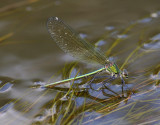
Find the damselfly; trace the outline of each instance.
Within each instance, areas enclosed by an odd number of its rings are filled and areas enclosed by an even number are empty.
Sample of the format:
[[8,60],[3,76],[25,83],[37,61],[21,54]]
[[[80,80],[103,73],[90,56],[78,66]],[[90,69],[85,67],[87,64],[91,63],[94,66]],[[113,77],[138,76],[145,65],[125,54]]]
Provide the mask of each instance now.
[[56,82],[44,85],[44,87],[49,87],[54,86],[61,83],[69,82],[73,80],[77,80],[78,79],[96,74],[105,70],[107,72],[112,76],[110,77],[115,77],[119,76],[122,80],[124,83],[123,77],[128,75],[127,74],[125,70],[125,72],[121,72],[118,67],[116,63],[112,61],[105,57],[104,53],[97,49],[90,43],[83,39],[69,26],[60,19],[57,17],[50,17],[47,22],[47,26],[49,34],[50,34],[53,39],[62,50],[75,58],[85,61],[86,61],[89,63],[97,63],[102,65],[102,68],[99,69],[95,71],[82,75],[78,76],[74,78],[71,78]]

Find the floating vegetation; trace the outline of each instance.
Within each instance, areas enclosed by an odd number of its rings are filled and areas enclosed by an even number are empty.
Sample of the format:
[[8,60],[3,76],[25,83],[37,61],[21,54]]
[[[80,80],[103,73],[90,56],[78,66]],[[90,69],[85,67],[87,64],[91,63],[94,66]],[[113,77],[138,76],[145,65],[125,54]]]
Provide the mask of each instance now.
[[[23,67],[15,67],[16,71],[21,71],[21,68],[27,68],[24,70],[34,77],[28,77],[23,71],[22,73],[24,77],[19,80],[16,80],[20,75],[10,69],[10,61],[17,65],[18,61],[12,60],[1,61],[1,66],[4,63],[8,64],[6,70],[13,73],[9,73],[4,70],[6,67],[1,67],[0,86],[0,94],[1,98],[0,109],[0,121],[4,124],[8,125],[13,124],[22,124],[43,125],[47,124],[51,125],[55,124],[70,125],[93,125],[100,124],[104,125],[119,124],[124,124],[128,125],[137,124],[160,124],[159,116],[160,110],[159,106],[160,100],[159,101],[160,91],[159,87],[160,79],[160,64],[159,51],[160,32],[157,26],[159,26],[160,10],[149,14],[143,18],[131,22],[126,26],[117,26],[113,23],[105,25],[102,29],[101,36],[95,36],[92,46],[94,46],[96,52],[102,49],[109,60],[117,63],[119,72],[124,70],[123,75],[128,73],[128,78],[125,79],[125,84],[123,84],[120,78],[111,77],[111,74],[104,72],[99,73],[95,75],[92,74],[82,78],[76,79],[77,77],[100,68],[84,65],[80,61],[74,62],[67,62],[64,67],[59,66],[56,62],[59,63],[55,58],[49,57],[49,59],[37,61],[34,67],[31,62],[29,68],[25,65]],[[47,56],[42,54],[42,53],[50,50],[49,46],[45,47],[46,42],[46,38],[41,40],[37,39],[44,44],[36,44],[34,49],[32,42],[38,41],[28,35],[31,31],[32,36],[47,34],[45,30],[39,30],[39,34],[32,34],[31,29],[29,28],[36,26],[39,28],[37,18],[33,18],[32,12],[41,14],[39,18],[49,12],[48,10],[45,11],[48,7],[52,7],[50,2],[45,1],[47,4],[40,0],[30,0],[32,1],[19,2],[6,7],[6,9],[0,8],[0,12],[3,12],[0,17],[9,15],[9,19],[15,14],[23,15],[24,19],[20,19],[16,25],[14,24],[13,30],[8,32],[4,31],[4,35],[0,36],[0,50],[4,50],[1,54],[3,58],[8,56],[7,53],[14,55],[10,50],[14,45],[17,46],[17,55],[20,59],[24,58],[24,62],[37,58],[37,55],[30,58],[28,56],[20,58],[22,53],[26,55],[31,52],[30,56],[34,53],[40,53],[38,56]],[[44,86],[64,79],[72,79],[61,84],[57,84],[54,86],[46,87]],[[88,33],[83,32],[83,26],[81,31],[80,29],[80,39],[88,40]],[[54,1],[55,7],[56,8],[61,5],[64,6],[63,1]],[[48,65],[50,62],[53,66],[53,70],[50,66],[46,68],[39,64],[44,64]],[[44,51],[41,53],[36,49],[42,46]],[[8,74],[12,74],[15,78],[3,77]],[[27,41],[24,46],[21,46],[17,43],[24,43],[23,38]],[[15,44],[10,48],[7,43],[14,42]],[[77,57],[85,53],[79,50]],[[58,40],[62,39],[64,40],[68,38],[58,36]],[[60,69],[60,72],[53,73],[56,69]],[[47,74],[44,70],[51,71],[51,74]],[[63,32],[65,36],[70,35],[69,33]],[[41,76],[34,78],[36,73]],[[50,16],[51,15],[46,15],[45,20]],[[44,11],[44,13],[40,13],[40,9]],[[47,78],[53,74],[53,76],[49,79]],[[23,37],[22,32],[27,36]],[[38,6],[41,3],[43,7]],[[30,41],[25,39],[34,39]],[[87,28],[91,25],[87,24]],[[60,64],[64,65],[64,61]],[[79,41],[78,45],[81,44]],[[27,17],[32,17],[31,19]]]

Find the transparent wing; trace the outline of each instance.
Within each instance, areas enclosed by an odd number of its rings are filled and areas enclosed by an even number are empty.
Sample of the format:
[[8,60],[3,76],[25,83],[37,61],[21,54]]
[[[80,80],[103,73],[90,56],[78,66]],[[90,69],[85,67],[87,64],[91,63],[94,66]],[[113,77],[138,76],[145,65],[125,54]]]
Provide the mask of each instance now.
[[53,39],[63,51],[67,53],[75,58],[76,58],[82,61],[86,61],[90,63],[98,63],[104,65],[106,62],[107,64],[106,58],[104,54],[98,50],[94,48],[94,46],[90,43],[86,41],[81,38],[80,37],[76,32],[71,29],[71,27],[66,24],[60,19],[57,17],[50,17],[47,22],[47,25],[48,31]]

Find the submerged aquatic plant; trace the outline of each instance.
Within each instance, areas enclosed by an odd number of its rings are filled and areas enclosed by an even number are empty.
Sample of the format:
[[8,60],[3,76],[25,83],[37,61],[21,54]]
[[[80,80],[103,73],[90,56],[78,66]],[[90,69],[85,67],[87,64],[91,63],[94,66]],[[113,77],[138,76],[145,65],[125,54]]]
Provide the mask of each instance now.
[[[104,72],[95,76],[92,75],[82,79],[75,80],[80,74],[85,74],[89,71],[87,69],[83,69],[76,63],[72,63],[66,64],[58,75],[63,79],[74,78],[70,82],[63,84],[58,85],[47,88],[42,88],[34,89],[28,88],[27,90],[17,94],[19,98],[7,99],[2,102],[7,102],[0,109],[0,114],[2,115],[6,113],[10,109],[15,110],[17,114],[14,114],[15,118],[7,120],[6,124],[11,124],[15,122],[20,116],[30,119],[33,125],[44,124],[97,124],[97,123],[106,125],[115,124],[140,124],[138,123],[147,124],[159,124],[159,95],[159,60],[157,56],[157,60],[154,58],[157,53],[159,53],[159,49],[157,49],[158,41],[159,40],[153,41],[156,35],[156,33],[151,36],[151,39],[145,39],[145,37],[140,38],[135,48],[132,47],[130,40],[132,40],[132,35],[135,37],[133,32],[135,32],[134,28],[137,28],[136,31],[140,31],[142,27],[142,29],[147,27],[146,20],[138,21],[129,25],[122,33],[118,32],[115,42],[106,50],[105,54],[108,57],[112,56],[125,55],[121,60],[117,60],[120,70],[124,68],[128,68],[129,74],[129,78],[125,81],[126,83],[121,86],[121,79],[113,79]],[[7,89],[7,92],[13,91],[16,86],[20,83],[18,82],[13,83],[13,86],[9,83],[13,80],[7,82],[4,78],[0,77],[1,82],[0,83],[0,88],[10,85],[13,89]],[[100,40],[105,40],[113,34],[107,32],[103,34]],[[10,37],[10,33],[7,37],[1,37],[4,38],[0,40],[0,45],[2,45],[3,41]],[[118,46],[122,47],[121,51],[115,51]],[[36,108],[40,111],[30,115]],[[26,97],[35,97],[34,100],[30,100]],[[47,83],[53,83],[52,79],[57,79],[54,77]],[[39,80],[32,80],[33,84]],[[40,82],[41,86],[43,86],[45,82]],[[148,22],[153,20],[150,16]],[[126,49],[125,45],[128,42],[129,44]],[[42,107],[38,107],[40,103],[42,103]],[[19,87],[17,92],[21,91]],[[4,90],[2,94],[6,95]],[[149,28],[153,25],[149,24]],[[27,81],[28,83],[32,81]],[[145,21],[145,24],[142,23]],[[144,30],[141,31],[144,33]],[[139,38],[139,34],[138,37],[135,38]],[[127,39],[131,37],[131,39]],[[56,94],[53,92],[57,92]]]

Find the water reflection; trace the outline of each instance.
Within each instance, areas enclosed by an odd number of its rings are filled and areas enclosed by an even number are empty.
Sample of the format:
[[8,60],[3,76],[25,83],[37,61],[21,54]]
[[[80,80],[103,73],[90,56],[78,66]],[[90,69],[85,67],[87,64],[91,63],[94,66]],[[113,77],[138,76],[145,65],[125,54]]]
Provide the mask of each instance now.
[[3,112],[4,113],[8,111],[10,107],[11,109],[13,107],[13,103],[7,103],[9,104],[6,104],[2,107],[0,108],[0,112],[1,116]]
[[[44,124],[52,124],[57,123],[93,125],[102,124],[106,125],[115,124],[129,125],[136,124],[159,124],[159,112],[160,114],[159,101],[160,92],[159,85],[160,82],[159,77],[159,58],[159,16],[160,18],[159,4],[156,0],[150,1],[139,0],[131,1],[101,1],[93,0],[92,2],[80,1],[76,1],[72,0],[68,2],[61,0],[45,0],[47,1],[38,0],[26,1],[25,2],[9,1],[0,5],[0,29],[1,33],[0,38],[0,87],[2,91],[0,94],[0,118],[1,124],[15,125]],[[87,66],[82,64],[78,64],[74,71],[61,69],[62,72],[58,72],[68,60],[68,63],[74,60],[65,55],[59,54],[61,52],[49,37],[45,26],[47,18],[51,16],[59,16],[81,33],[83,37],[89,41],[95,41],[97,48],[106,51],[112,49],[107,55],[115,59],[119,65],[125,68],[129,71],[129,78],[122,87],[120,79],[111,80],[101,84],[102,81],[108,78],[106,74],[102,74],[95,79],[91,84],[87,84],[91,78],[83,79],[69,83],[49,89],[39,88],[32,88],[32,86],[46,84],[50,82],[49,78],[56,72],[59,74],[51,80],[55,81],[68,78],[77,74],[77,69],[81,70],[80,74],[84,74],[94,70],[92,66]],[[10,3],[10,8],[6,3]],[[151,8],[155,8],[153,12]],[[23,4],[16,4],[18,3],[25,3]]]
[[4,84],[1,88],[0,86],[0,93],[3,93],[8,91],[12,88],[13,84],[9,83]]
[[[91,119],[95,118],[100,114],[106,114],[119,107],[119,103],[120,104],[124,102],[127,103],[128,98],[132,95],[133,91],[127,87],[127,89],[122,89],[123,87],[128,85],[121,85],[121,80],[117,79],[110,79],[106,80],[107,75],[103,75],[103,77],[102,74],[100,76],[96,76],[96,78],[90,83],[91,78],[86,78],[76,81],[69,83],[63,83],[69,85],[60,85],[50,88],[50,90],[54,90],[59,91],[54,99],[47,103],[46,103],[44,107],[47,107],[48,110],[44,109],[41,113],[36,116],[35,117],[35,123],[42,120],[43,118],[43,122],[47,123],[50,121],[55,124],[60,124],[64,123],[69,124],[71,120],[71,118],[73,123],[77,121],[77,118],[81,118],[83,113],[87,114],[87,113],[91,114],[93,111],[95,115],[90,116]],[[75,70],[75,65],[71,65],[74,67],[72,68],[71,69],[70,65],[66,65],[66,70],[63,77],[68,77],[68,75],[72,74],[73,71],[75,75],[76,68]],[[83,122],[87,122],[89,120],[85,119],[89,116],[87,115]],[[72,77],[74,76],[69,76]],[[113,84],[110,83],[112,82]]]

